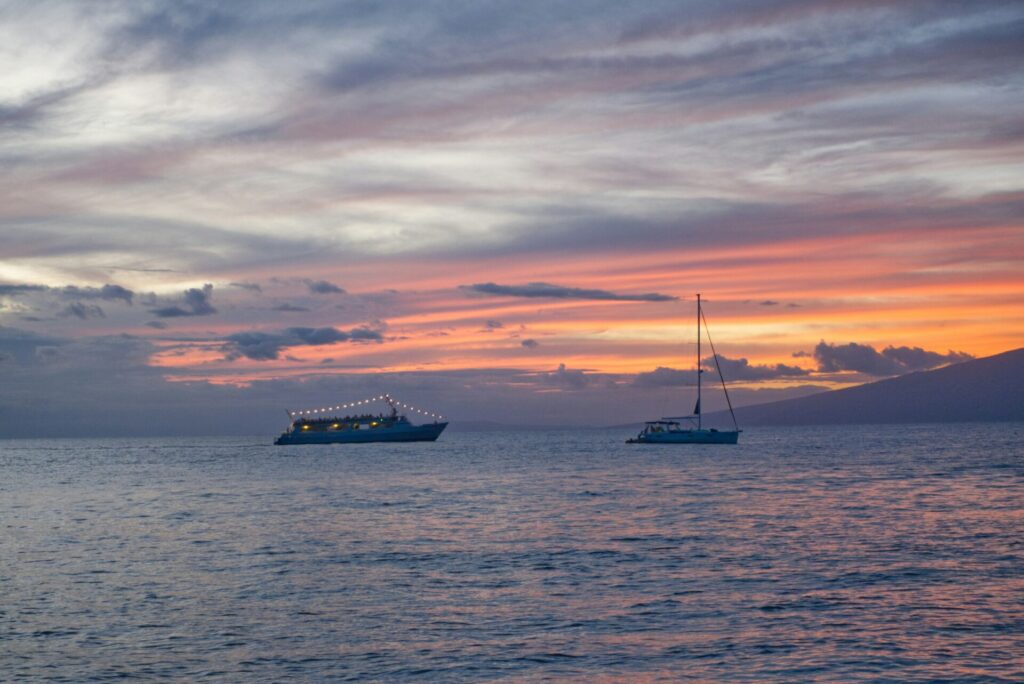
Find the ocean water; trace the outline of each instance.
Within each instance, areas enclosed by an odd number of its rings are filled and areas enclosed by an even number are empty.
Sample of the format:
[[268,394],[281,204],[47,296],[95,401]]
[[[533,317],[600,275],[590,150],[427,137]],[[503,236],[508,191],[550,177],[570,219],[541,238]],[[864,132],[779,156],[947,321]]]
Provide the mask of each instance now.
[[626,446],[624,432],[446,433],[434,444],[272,447],[271,438],[0,441],[0,680],[83,682],[127,678],[188,681],[487,680],[813,682],[1024,681],[1024,424],[969,425],[751,429],[738,447]]

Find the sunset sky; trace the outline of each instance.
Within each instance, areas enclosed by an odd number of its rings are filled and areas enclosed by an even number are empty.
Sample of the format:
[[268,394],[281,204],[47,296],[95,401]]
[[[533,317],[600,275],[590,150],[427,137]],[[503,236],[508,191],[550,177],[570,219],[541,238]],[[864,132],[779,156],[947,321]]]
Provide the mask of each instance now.
[[738,404],[751,404],[854,384],[1024,347],[1024,3],[785,0],[536,3],[520,2],[88,2],[5,2],[0,15],[0,435],[279,432],[287,409],[318,406],[387,393],[466,423],[613,425],[690,410],[695,366],[694,293],[703,292],[712,335]]

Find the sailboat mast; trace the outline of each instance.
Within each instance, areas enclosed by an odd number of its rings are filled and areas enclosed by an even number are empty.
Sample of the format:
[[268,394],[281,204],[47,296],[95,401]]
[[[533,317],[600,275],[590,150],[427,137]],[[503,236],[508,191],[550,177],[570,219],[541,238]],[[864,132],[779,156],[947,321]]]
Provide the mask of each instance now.
[[701,388],[701,375],[702,377],[701,365],[701,294],[697,293],[697,380],[698,390],[697,407],[698,429],[701,429],[702,425]]

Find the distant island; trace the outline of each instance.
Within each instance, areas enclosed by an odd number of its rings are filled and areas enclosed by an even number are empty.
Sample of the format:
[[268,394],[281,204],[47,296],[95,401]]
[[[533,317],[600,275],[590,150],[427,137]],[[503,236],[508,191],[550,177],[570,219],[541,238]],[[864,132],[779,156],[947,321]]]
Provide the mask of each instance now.
[[825,392],[803,397],[737,408],[736,413],[741,426],[879,423],[930,423],[968,421],[1024,421],[1024,348],[960,363],[933,370],[913,373],[849,388]]

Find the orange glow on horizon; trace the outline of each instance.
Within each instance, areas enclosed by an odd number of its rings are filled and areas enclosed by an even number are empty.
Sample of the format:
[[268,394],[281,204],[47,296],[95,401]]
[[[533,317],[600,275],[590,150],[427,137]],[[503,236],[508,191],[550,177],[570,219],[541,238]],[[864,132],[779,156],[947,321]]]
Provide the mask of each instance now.
[[[200,341],[178,341],[151,330],[142,331],[157,345],[149,364],[168,370],[172,380],[236,382],[324,373],[410,372],[419,370],[512,369],[523,372],[550,372],[561,363],[602,373],[632,374],[660,367],[693,368],[694,326],[691,291],[703,291],[711,332],[721,354],[759,364],[787,364],[813,369],[813,361],[793,358],[793,352],[809,352],[819,341],[921,347],[943,353],[951,349],[984,356],[1020,346],[1024,336],[1024,279],[1014,267],[1024,261],[1024,229],[1009,227],[970,232],[969,238],[958,231],[903,230],[897,239],[886,233],[804,238],[781,242],[603,255],[582,253],[540,255],[533,259],[457,261],[390,258],[346,266],[332,277],[345,284],[357,306],[316,310],[299,317],[294,325],[349,330],[383,318],[382,343],[342,343],[317,346],[281,346],[277,360],[227,359],[225,337],[238,332],[278,333],[284,325],[252,324],[226,317],[214,322],[199,318],[174,321],[174,332]],[[657,292],[681,297],[674,302],[492,296],[463,288],[479,281],[518,285],[536,282],[629,294]]]

